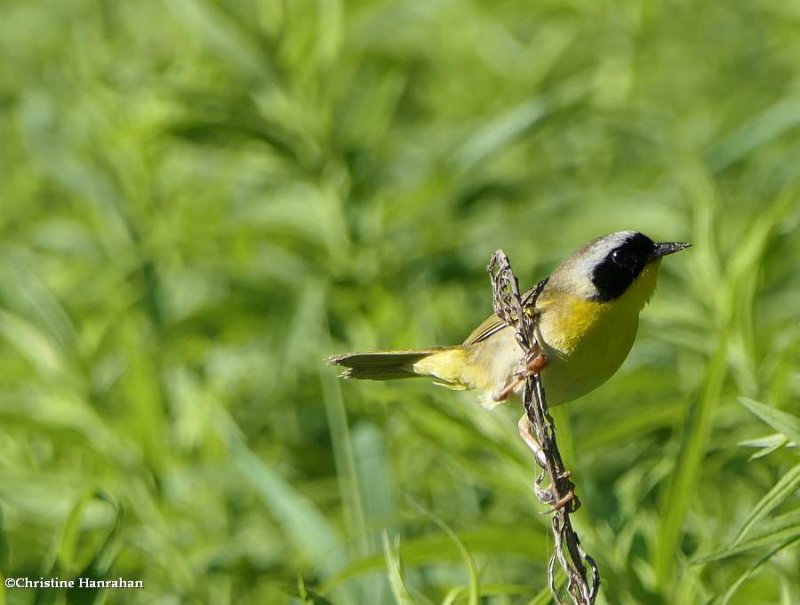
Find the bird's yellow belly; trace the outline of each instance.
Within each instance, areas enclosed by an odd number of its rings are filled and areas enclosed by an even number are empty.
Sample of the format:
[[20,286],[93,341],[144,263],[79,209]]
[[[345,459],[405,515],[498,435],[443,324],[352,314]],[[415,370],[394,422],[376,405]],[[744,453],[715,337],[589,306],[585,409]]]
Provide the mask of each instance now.
[[623,305],[604,304],[575,298],[567,305],[563,305],[559,313],[544,311],[540,324],[540,335],[550,362],[543,372],[542,377],[549,405],[556,405],[573,400],[600,386],[614,374],[624,361],[632,346],[638,327],[638,308],[632,312]]

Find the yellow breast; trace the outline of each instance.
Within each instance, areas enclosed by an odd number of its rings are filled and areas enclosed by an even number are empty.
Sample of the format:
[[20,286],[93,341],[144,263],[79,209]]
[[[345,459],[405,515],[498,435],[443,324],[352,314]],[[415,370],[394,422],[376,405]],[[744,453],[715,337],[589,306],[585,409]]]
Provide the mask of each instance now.
[[541,313],[541,322],[540,329],[543,339],[549,347],[556,350],[563,356],[568,356],[581,346],[589,335],[602,327],[611,311],[610,305],[565,295],[558,298],[557,304],[553,301],[545,301],[539,306]]
[[572,400],[598,387],[614,374],[624,361],[632,347],[638,328],[639,313],[654,291],[658,264],[653,262],[642,273],[635,283],[619,298],[608,302],[599,302],[574,296],[561,292],[556,292],[541,300],[537,307],[541,311],[540,335],[552,363],[543,371],[543,380],[550,404],[555,405]]

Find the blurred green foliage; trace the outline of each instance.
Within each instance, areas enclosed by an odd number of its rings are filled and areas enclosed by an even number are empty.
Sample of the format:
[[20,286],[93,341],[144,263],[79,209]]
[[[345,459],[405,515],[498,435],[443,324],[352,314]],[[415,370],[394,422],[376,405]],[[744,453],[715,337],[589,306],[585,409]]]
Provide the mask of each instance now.
[[603,572],[602,604],[800,603],[800,510],[797,442],[800,178],[800,4],[795,0],[755,2],[530,2],[499,0],[144,0],[0,1],[0,230],[0,570],[5,577],[82,576],[143,579],[143,591],[4,590],[0,603],[450,603],[509,605],[548,602],[545,567],[550,550],[547,522],[531,490],[535,467],[516,436],[514,405],[487,413],[471,397],[419,382],[342,384],[323,359],[335,351],[457,343],[491,311],[486,262],[502,246],[527,287],[584,240],[615,229],[638,229],[660,240],[688,239],[696,247],[667,261],[630,359],[610,384],[555,414],[583,504],[575,523]]

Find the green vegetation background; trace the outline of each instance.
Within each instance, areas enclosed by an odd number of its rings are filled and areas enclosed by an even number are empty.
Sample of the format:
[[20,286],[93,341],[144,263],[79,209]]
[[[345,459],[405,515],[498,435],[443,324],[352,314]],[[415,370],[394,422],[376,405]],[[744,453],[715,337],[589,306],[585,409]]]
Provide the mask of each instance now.
[[339,605],[422,603],[514,605],[547,602],[545,563],[551,550],[546,519],[532,493],[533,463],[516,436],[514,405],[487,413],[470,396],[419,383],[342,383],[323,359],[335,351],[457,343],[491,311],[485,264],[499,246],[508,253],[525,287],[532,284],[579,244],[612,229],[637,228],[660,240],[690,240],[695,248],[668,260],[629,361],[609,385],[556,413],[564,449],[584,504],[575,521],[603,573],[602,604],[800,603],[800,459],[787,440],[800,440],[798,354],[800,178],[800,5],[795,0],[674,2],[190,0],[115,2],[108,0],[0,1],[0,569],[4,575],[143,579],[144,591],[0,590],[0,603],[335,603]]

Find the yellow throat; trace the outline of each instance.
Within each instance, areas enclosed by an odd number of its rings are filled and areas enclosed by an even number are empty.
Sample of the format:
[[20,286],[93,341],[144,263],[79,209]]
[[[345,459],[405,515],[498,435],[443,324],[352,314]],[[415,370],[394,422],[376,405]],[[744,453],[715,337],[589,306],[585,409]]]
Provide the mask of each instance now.
[[555,295],[540,302],[541,312],[540,334],[551,363],[542,374],[549,403],[555,405],[575,399],[601,385],[620,367],[632,347],[638,327],[639,313],[655,291],[657,275],[660,261],[656,260],[647,265],[638,278],[619,298],[605,302],[589,300],[565,294]]

